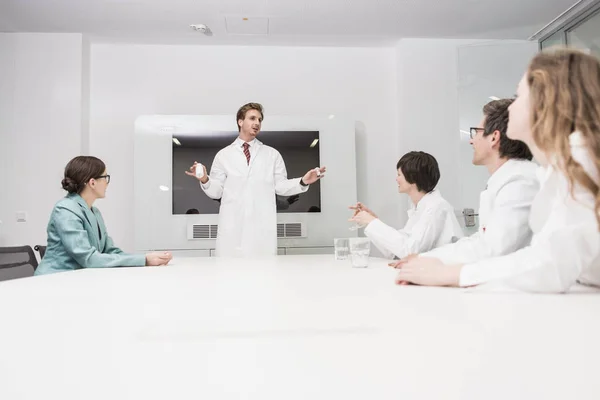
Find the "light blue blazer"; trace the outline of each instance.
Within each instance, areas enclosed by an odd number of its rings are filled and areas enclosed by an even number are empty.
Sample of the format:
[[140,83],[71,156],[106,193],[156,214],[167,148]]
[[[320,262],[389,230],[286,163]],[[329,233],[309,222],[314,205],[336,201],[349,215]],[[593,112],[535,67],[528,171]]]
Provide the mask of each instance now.
[[88,268],[96,268],[145,265],[145,255],[126,254],[120,249],[114,246],[112,239],[108,236],[102,216],[99,210],[94,207],[90,209],[82,197],[77,194],[70,194],[56,203],[52,212],[47,228],[47,250],[35,273],[37,275]]

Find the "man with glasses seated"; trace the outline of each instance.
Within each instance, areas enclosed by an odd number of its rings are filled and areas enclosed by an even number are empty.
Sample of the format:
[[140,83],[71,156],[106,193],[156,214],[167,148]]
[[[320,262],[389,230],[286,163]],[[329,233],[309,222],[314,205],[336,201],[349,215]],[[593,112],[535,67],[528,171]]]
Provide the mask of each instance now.
[[[473,165],[485,166],[491,175],[484,190],[480,195],[479,218],[479,227],[478,232],[457,242],[421,254],[418,256],[438,258],[447,264],[460,263],[469,263],[514,252],[530,244],[532,234],[528,222],[531,205],[534,197],[539,190],[539,181],[537,177],[537,165],[532,162],[532,154],[523,142],[509,139],[506,135],[508,124],[508,110],[513,101],[512,99],[493,100],[482,108],[484,116],[479,127],[470,128],[471,137],[470,142],[474,150]],[[400,267],[404,259],[391,265]],[[408,258],[416,256],[411,254]]]

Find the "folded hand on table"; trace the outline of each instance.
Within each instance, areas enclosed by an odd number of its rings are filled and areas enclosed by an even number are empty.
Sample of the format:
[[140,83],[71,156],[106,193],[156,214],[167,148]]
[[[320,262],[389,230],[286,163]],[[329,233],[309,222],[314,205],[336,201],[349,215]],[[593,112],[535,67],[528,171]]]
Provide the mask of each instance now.
[[146,253],[146,266],[160,266],[167,265],[168,263],[172,258],[172,253],[168,252],[154,252],[150,253]]
[[400,260],[398,267],[399,272],[396,278],[396,284],[405,284],[409,283],[426,286],[459,286],[460,272],[462,268],[462,264],[447,265],[437,258],[425,257],[414,257],[406,261]]

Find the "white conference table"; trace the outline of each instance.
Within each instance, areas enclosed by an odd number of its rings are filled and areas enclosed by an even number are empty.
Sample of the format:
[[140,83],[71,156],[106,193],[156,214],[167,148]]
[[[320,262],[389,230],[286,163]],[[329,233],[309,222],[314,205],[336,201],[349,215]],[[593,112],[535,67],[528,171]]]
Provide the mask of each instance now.
[[0,283],[0,400],[32,399],[364,399],[600,399],[600,293],[580,292],[564,295],[536,295],[477,289],[430,288],[393,285],[395,273],[382,259],[371,259],[369,269],[353,269],[348,262],[334,261],[331,256],[282,256],[259,260],[231,260],[215,258],[178,258],[168,267],[81,270]]

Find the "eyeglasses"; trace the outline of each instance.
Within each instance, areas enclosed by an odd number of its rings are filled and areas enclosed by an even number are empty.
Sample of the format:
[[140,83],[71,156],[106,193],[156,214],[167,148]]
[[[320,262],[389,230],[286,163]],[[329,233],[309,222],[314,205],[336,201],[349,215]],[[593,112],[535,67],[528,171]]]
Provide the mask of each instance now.
[[470,139],[472,139],[476,136],[478,131],[480,131],[484,132],[486,130],[483,128],[475,127],[471,127],[469,133],[470,131]]
[[95,179],[105,178],[107,182],[107,184],[110,183],[110,178],[111,176],[107,174],[108,175],[104,175],[96,177]]

